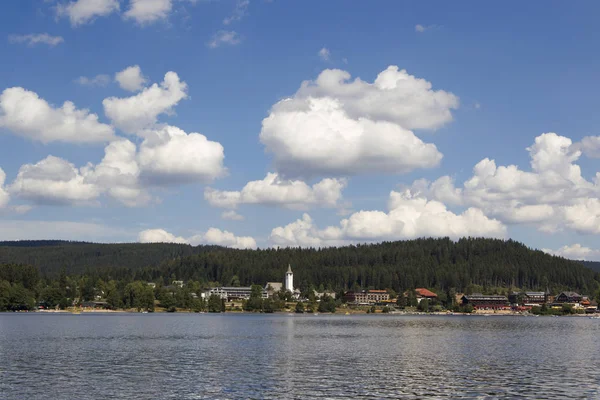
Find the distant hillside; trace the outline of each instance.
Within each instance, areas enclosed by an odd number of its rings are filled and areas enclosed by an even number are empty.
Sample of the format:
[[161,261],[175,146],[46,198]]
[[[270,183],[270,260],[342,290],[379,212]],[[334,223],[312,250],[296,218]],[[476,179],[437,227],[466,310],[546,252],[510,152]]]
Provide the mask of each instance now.
[[88,242],[66,241],[62,240],[20,240],[18,241],[0,241],[0,247],[4,246],[9,247],[40,247],[51,246],[70,245],[87,244],[91,244]]
[[596,261],[581,261],[582,264],[587,267],[597,272],[600,272],[600,262]]
[[16,263],[23,264],[28,264],[39,267],[43,275],[55,276],[64,266],[68,274],[78,274],[86,272],[90,269],[116,267],[134,270],[144,267],[157,266],[167,260],[187,256],[218,248],[214,246],[201,246],[195,247],[183,244],[143,244],[139,243],[121,244],[102,244],[79,242],[53,241],[17,241],[15,242],[0,242],[0,264]]

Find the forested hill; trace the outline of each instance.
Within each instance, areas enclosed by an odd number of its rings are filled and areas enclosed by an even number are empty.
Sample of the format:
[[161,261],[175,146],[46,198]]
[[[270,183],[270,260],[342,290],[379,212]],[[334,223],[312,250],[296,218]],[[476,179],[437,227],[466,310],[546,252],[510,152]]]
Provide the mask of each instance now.
[[127,244],[102,244],[79,242],[53,241],[18,241],[14,242],[0,242],[0,264],[16,263],[21,264],[29,264],[40,268],[42,274],[52,277],[57,276],[64,266],[68,274],[80,274],[92,269],[111,267],[118,267],[134,270],[144,267],[157,266],[167,260],[188,256],[204,251],[217,249],[215,246],[202,246],[194,247],[189,245],[168,243],[152,244],[131,243]]
[[311,285],[328,287],[336,290],[358,288],[390,288],[398,291],[416,287],[423,287],[462,291],[470,287],[487,292],[499,288],[515,288],[556,291],[570,289],[587,294],[595,293],[600,285],[600,275],[578,262],[548,255],[540,251],[532,250],[520,243],[510,240],[464,238],[455,242],[446,238],[390,242],[334,248],[312,249],[290,248],[286,249],[238,250],[212,246],[193,246],[177,244],[107,244],[69,243],[37,247],[0,246],[0,263],[27,263],[40,268],[42,276],[55,277],[64,265],[68,274],[85,274],[94,279],[129,281],[139,280],[169,283],[172,278],[198,281],[205,284],[212,282],[228,285],[238,281],[240,285],[263,284],[268,281],[282,281],[287,265],[292,264],[296,286],[303,288]]

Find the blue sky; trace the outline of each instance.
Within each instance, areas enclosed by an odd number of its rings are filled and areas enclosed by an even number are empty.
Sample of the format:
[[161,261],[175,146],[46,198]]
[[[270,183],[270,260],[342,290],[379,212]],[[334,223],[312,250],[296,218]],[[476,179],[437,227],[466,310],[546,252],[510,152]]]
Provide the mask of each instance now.
[[[600,148],[596,95],[599,91],[597,46],[600,38],[595,19],[599,6],[594,2],[530,4],[515,3],[447,2],[248,1],[136,0],[8,1],[0,17],[0,167],[7,177],[0,188],[0,239],[54,238],[104,241],[173,241],[222,244],[236,247],[323,246],[429,236],[475,236],[508,237],[573,258],[600,259],[600,178],[596,178]],[[473,167],[486,158],[495,161],[495,170]],[[79,116],[66,115],[62,106],[71,101]],[[394,85],[383,87],[374,83],[380,73]],[[159,87],[170,71],[172,91]],[[114,153],[104,161],[105,149],[112,141]],[[116,73],[129,71],[119,82]]]

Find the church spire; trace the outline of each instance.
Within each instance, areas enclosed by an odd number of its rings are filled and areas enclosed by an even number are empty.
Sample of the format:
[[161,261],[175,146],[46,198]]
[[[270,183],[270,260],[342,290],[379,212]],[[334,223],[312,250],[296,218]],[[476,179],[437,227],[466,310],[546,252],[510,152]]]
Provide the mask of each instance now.
[[286,273],[287,274],[291,274],[293,273],[291,269],[291,264],[288,264],[288,269]]

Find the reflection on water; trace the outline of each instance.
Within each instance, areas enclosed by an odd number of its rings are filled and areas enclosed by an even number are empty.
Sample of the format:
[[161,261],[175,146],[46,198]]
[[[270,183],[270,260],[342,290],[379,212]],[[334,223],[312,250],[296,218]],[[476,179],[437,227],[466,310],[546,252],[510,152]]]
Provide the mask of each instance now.
[[0,399],[227,399],[372,398],[376,399],[459,398],[483,399],[504,398],[552,399],[559,398],[600,398],[600,346],[596,343],[600,333],[600,321],[583,318],[376,316],[350,316],[147,314],[83,314],[79,315],[19,314],[0,314]]

